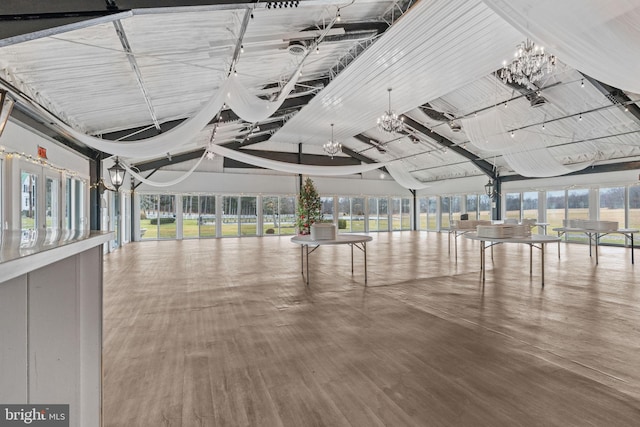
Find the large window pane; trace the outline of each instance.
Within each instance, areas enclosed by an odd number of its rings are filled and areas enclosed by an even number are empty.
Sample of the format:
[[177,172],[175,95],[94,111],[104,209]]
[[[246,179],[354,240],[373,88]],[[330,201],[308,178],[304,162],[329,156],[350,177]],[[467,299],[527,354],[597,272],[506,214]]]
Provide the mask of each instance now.
[[437,199],[434,195],[428,198],[428,230],[437,230]]
[[199,237],[216,237],[216,200],[215,196],[203,196],[205,195],[199,197]]
[[542,218],[538,218],[538,192],[524,192],[522,196],[522,218],[527,219],[535,219],[541,222]]
[[462,205],[461,206],[462,201],[462,197],[460,196],[452,196],[450,199],[450,218],[459,220],[460,218],[461,211]]
[[[601,188],[599,191],[599,220],[606,221],[613,221],[618,222],[618,228],[625,228],[625,187],[613,187],[611,188]],[[600,243],[615,244],[625,244],[625,236],[621,234],[610,234],[600,238]]]
[[351,232],[351,223],[350,208],[351,210],[350,202],[350,198],[346,197],[338,197],[338,212],[339,216],[338,218],[339,232]]
[[[567,191],[567,211],[568,219],[589,219],[589,189],[572,189]],[[588,242],[587,236],[583,233],[568,233],[567,239],[571,241],[582,242]]]
[[467,195],[466,198],[466,213],[468,214],[468,218],[471,220],[475,220],[478,216],[478,196],[476,195]]
[[38,228],[37,207],[37,175],[23,171],[21,173],[21,228],[23,232],[30,230],[35,230]]
[[391,200],[392,206],[391,204],[392,224],[392,230],[402,230],[401,213],[401,198],[392,198]]
[[368,219],[368,223],[369,231],[377,231],[378,229],[379,216],[378,211],[378,198],[372,197],[368,199],[369,206]]
[[506,214],[505,219],[515,219],[520,221],[521,217],[521,202],[520,193],[507,193],[505,198],[506,208]]
[[55,229],[59,228],[59,180],[47,177],[46,179],[45,196],[46,222],[46,227]]
[[321,197],[322,213],[323,220],[329,222],[334,222],[334,197]]
[[403,198],[401,208],[401,230],[411,230],[411,199],[407,198]]
[[420,198],[419,201],[419,230],[427,230],[428,228],[428,214],[427,216],[428,208],[428,199],[426,198]]
[[64,229],[73,229],[72,218],[72,211],[73,207],[72,194],[73,194],[72,189],[72,178],[66,178],[65,183],[65,194]]
[[158,214],[157,209],[158,199],[158,195],[142,194],[140,196],[140,237],[143,239],[158,239],[158,229],[157,222]]
[[182,196],[182,203],[183,207],[182,212],[182,220],[183,238],[195,238],[199,237],[199,224],[200,220],[199,209],[199,195],[192,195],[186,194]]
[[628,203],[629,209],[629,220],[628,227],[635,229],[640,229],[640,186],[630,186],[629,189],[629,199]]
[[223,208],[222,231],[222,236],[238,236],[239,232],[238,223],[238,196],[223,196]]
[[389,199],[385,197],[383,198],[378,198],[378,214],[379,218],[378,223],[378,231],[390,231],[389,216]]
[[159,195],[159,202],[158,237],[162,239],[176,239],[176,221],[175,196],[171,195]]
[[565,193],[564,189],[559,191],[548,191],[546,195],[546,222],[550,224],[548,227],[549,233],[554,228],[558,228],[563,226],[563,221],[565,218],[565,208],[566,204],[565,199]]
[[262,216],[263,230],[264,234],[268,235],[279,234],[280,220],[279,215],[280,211],[279,206],[279,198],[276,196],[264,196],[262,199]]
[[359,197],[351,198],[351,231],[356,232],[365,232],[365,215],[364,210],[365,206],[365,202],[364,198]]
[[240,198],[241,208],[241,213],[240,217],[241,225],[241,236],[255,236],[257,233],[257,197],[251,197],[245,196]]
[[450,197],[444,195],[441,199],[441,223],[440,228],[443,230],[448,230],[450,227]]
[[295,217],[296,213],[295,208],[295,197],[290,196],[288,197],[279,197],[279,234],[284,235],[290,235],[295,234]]
[[492,220],[492,201],[489,196],[485,194],[481,194],[479,197],[478,218],[480,220]]

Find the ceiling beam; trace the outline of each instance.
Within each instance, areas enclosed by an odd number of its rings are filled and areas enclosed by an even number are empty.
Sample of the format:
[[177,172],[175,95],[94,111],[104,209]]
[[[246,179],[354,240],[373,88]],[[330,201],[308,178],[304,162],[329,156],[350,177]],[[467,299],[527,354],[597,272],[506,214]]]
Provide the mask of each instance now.
[[493,179],[497,179],[497,174],[492,165],[488,162],[479,158],[474,154],[457,145],[450,140],[434,132],[430,129],[420,123],[405,115],[404,118],[405,123],[417,131],[439,144],[470,160],[473,164],[485,174]]
[[640,107],[631,100],[622,90],[606,84],[595,79],[583,73],[584,78],[588,81],[611,101],[614,105],[618,105],[620,109],[631,115],[638,124],[640,124]]
[[141,172],[149,170],[153,170],[191,160],[198,159],[203,156],[205,149],[203,148],[189,152],[175,155],[172,155],[169,159],[169,157],[138,163],[131,166],[137,168]]

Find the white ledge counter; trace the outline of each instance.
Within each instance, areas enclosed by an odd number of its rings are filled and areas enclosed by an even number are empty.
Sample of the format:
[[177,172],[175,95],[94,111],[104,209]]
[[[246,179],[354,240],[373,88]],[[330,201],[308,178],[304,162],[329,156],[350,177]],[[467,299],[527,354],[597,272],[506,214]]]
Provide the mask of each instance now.
[[0,234],[0,402],[4,404],[68,404],[70,426],[101,426],[102,354],[102,324],[103,244],[113,238],[113,233],[61,231],[37,232],[8,231]]

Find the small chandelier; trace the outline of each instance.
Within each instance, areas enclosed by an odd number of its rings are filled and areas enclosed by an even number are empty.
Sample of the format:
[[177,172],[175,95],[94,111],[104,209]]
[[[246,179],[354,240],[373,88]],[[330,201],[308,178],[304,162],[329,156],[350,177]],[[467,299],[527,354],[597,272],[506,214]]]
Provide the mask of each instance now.
[[556,64],[556,56],[545,53],[543,47],[536,46],[531,40],[527,40],[518,45],[514,60],[509,65],[505,60],[503,67],[500,71],[500,77],[506,85],[506,83],[514,82],[533,90],[537,89],[534,83],[542,79],[543,76],[553,71]]
[[331,127],[331,140],[323,144],[323,148],[326,153],[329,154],[332,159],[337,153],[341,152],[342,148],[342,144],[334,141],[334,136],[333,129],[334,125],[332,122]]
[[382,116],[378,118],[377,123],[378,128],[382,131],[389,133],[399,133],[404,129],[404,125],[403,118],[398,116],[391,108],[391,94],[392,88],[388,88],[389,98],[389,108]]

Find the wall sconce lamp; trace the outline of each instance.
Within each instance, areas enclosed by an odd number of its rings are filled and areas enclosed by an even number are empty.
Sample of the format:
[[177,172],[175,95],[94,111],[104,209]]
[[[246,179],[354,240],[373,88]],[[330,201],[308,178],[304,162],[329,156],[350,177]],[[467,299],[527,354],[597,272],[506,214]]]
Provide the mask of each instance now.
[[0,137],[2,134],[4,129],[12,110],[15,103],[14,99],[10,96],[7,91],[0,89]]
[[114,165],[108,169],[110,179],[114,187],[116,192],[118,191],[120,187],[123,183],[126,171],[124,167],[120,165],[118,157],[116,157]]
[[489,179],[488,183],[484,185],[486,194],[493,200],[498,196],[498,194],[494,189],[494,185],[493,180]]

